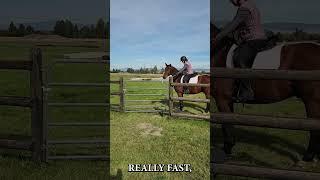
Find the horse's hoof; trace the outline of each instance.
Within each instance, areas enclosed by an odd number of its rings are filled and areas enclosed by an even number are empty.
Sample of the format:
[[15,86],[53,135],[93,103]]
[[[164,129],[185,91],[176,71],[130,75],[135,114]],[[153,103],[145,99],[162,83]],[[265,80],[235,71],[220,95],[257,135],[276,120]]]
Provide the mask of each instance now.
[[313,161],[314,157],[315,157],[316,153],[312,152],[306,152],[304,155],[302,160],[306,162],[310,162]]

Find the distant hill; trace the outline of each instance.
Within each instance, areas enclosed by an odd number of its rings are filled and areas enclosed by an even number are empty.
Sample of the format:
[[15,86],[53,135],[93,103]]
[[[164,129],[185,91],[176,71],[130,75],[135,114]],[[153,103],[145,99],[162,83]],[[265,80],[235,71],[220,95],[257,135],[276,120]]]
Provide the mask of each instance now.
[[[264,26],[265,29],[271,30],[275,32],[292,32],[296,30],[296,28],[301,29],[306,32],[311,33],[320,33],[320,24],[311,24],[299,23],[281,22],[275,22],[273,23],[265,23]],[[217,21],[216,24],[219,27],[223,27],[229,21]]]

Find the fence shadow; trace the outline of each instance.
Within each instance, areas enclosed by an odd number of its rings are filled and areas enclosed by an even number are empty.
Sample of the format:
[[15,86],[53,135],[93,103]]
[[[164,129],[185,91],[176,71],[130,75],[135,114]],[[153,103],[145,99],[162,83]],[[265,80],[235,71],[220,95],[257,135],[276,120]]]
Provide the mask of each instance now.
[[[235,131],[236,141],[242,143],[259,146],[265,149],[268,149],[275,152],[280,155],[283,156],[287,157],[296,163],[300,161],[297,156],[297,154],[302,154],[305,150],[305,149],[303,145],[298,145],[293,143],[288,140],[278,136],[273,135],[246,129],[240,128],[236,128]],[[216,127],[211,127],[214,132],[214,138],[213,142],[215,145],[219,145],[223,144],[222,131],[220,128]],[[260,165],[267,165],[267,163],[265,162],[260,162],[256,160],[250,155],[246,153],[242,153],[240,159],[242,158],[243,160],[248,161],[253,161]]]

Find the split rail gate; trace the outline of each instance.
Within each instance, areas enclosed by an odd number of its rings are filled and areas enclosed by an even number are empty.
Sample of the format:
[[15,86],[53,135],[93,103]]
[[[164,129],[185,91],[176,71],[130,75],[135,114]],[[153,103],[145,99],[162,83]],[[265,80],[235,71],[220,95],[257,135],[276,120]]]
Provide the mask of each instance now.
[[12,138],[0,139],[0,148],[10,149],[25,150],[30,151],[32,155],[32,159],[35,161],[44,161],[43,145],[45,141],[45,137],[43,129],[44,124],[42,114],[43,116],[42,85],[42,75],[41,71],[42,63],[42,57],[40,49],[31,49],[30,60],[12,60],[8,61],[4,60],[0,61],[0,69],[13,70],[21,70],[30,72],[30,83],[31,93],[30,97],[26,97],[0,96],[0,105],[22,107],[26,107],[31,109],[31,136],[24,137],[22,138],[27,140],[14,139]]
[[60,64],[97,64],[108,65],[110,60],[100,59],[66,59],[56,60],[49,64],[46,70],[44,82],[44,120],[45,124],[43,128],[44,132],[44,137],[48,138],[48,129],[53,127],[58,128],[91,127],[102,127],[105,133],[106,133],[106,137],[102,139],[95,138],[90,140],[79,140],[75,139],[67,140],[51,140],[47,139],[44,144],[45,151],[45,161],[57,159],[76,159],[99,160],[105,160],[110,161],[109,157],[105,154],[87,155],[50,155],[49,147],[56,145],[77,145],[82,144],[95,146],[100,145],[108,148],[109,142],[107,139],[110,125],[108,119],[102,122],[83,122],[79,123],[77,120],[73,120],[74,122],[63,123],[61,122],[54,122],[54,120],[51,120],[48,112],[50,107],[57,107],[61,108],[70,107],[96,107],[103,108],[107,111],[109,111],[109,99],[107,94],[105,95],[106,103],[84,103],[80,102],[74,103],[62,103],[52,102],[48,101],[48,96],[52,88],[60,88],[67,87],[72,88],[76,87],[81,88],[81,87],[92,88],[104,88],[109,90],[110,85],[107,81],[107,73],[106,76],[106,83],[90,83],[68,82],[52,82],[51,75],[53,69],[55,65]]
[[[288,118],[264,116],[244,115],[229,113],[211,113],[211,123],[216,124],[226,124],[247,126],[262,127],[295,130],[320,130],[320,120],[299,118]],[[210,162],[212,175],[216,173],[218,175],[227,175],[260,178],[280,179],[301,180],[320,180],[320,173],[315,173],[289,170],[265,168],[232,164],[213,162],[214,147],[211,145],[211,158]],[[320,81],[320,71],[297,71],[275,70],[263,70],[241,69],[236,69],[214,68],[211,72],[212,78],[237,79],[237,78],[248,79],[278,80],[310,81]],[[211,138],[214,138],[212,131],[211,133]]]
[[[210,103],[210,99],[198,99],[179,97],[174,97],[174,86],[180,86],[195,87],[193,86],[202,87],[210,87],[210,84],[198,84],[178,83],[174,83],[172,77],[169,78],[169,83],[165,82],[165,87],[140,87],[136,85],[132,87],[128,86],[129,83],[153,83],[158,81],[146,80],[148,81],[140,80],[132,80],[124,81],[123,77],[120,77],[119,81],[111,81],[109,83],[118,84],[119,88],[120,89],[116,92],[109,93],[113,96],[119,96],[119,104],[112,104],[111,107],[112,110],[123,112],[130,112],[153,113],[159,113],[168,114],[171,116],[185,118],[191,118],[209,120],[210,118],[209,116],[199,115],[194,115],[183,113],[178,113],[174,112],[174,107],[173,105],[175,101],[183,101],[205,103]],[[147,91],[145,90],[154,91],[166,91],[159,93],[142,93],[138,91]],[[150,103],[162,103],[169,108],[160,107],[150,104]],[[150,98],[159,97],[157,99],[145,99],[146,98]],[[137,103],[132,105],[125,105],[128,103]],[[131,97],[135,97],[135,99],[131,99]],[[144,99],[139,99],[143,97]],[[148,102],[149,104],[144,104]]]
[[[119,81],[110,81],[110,83],[119,85],[119,91],[109,93],[113,96],[119,96],[119,104],[111,104],[111,109],[122,112],[151,113],[165,113],[166,110],[159,105],[167,104],[168,99],[167,94],[168,87],[144,87],[145,83],[156,83],[161,81],[151,80],[127,80],[125,81],[123,77],[120,77]],[[165,93],[161,92],[162,93],[156,93],[153,91],[166,91]],[[145,93],[142,91],[149,91],[152,93]],[[134,84],[134,86],[130,85]],[[152,104],[157,103],[159,104]],[[167,85],[167,83],[164,84]]]

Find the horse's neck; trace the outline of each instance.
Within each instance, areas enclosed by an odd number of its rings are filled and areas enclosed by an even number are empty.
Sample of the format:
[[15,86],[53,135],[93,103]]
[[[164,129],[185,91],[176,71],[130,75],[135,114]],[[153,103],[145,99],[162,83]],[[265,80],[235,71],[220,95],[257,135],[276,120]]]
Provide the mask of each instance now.
[[[182,74],[180,74],[176,76],[173,80],[175,82],[180,82],[180,80],[182,76]],[[172,75],[174,75],[179,71],[177,69],[173,67],[172,71]]]
[[213,63],[213,67],[226,67],[226,63],[228,54],[233,44],[227,44],[226,46],[225,44],[225,48],[224,46],[220,51],[216,52],[213,58],[215,62]]

